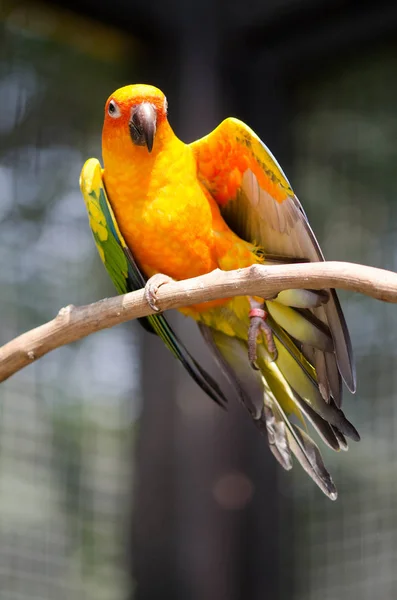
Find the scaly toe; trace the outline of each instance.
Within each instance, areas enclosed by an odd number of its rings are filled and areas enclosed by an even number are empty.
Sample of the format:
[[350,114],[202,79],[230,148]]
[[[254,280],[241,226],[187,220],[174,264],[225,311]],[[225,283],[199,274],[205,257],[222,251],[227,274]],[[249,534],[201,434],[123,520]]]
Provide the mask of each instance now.
[[276,360],[278,356],[278,352],[275,343],[272,329],[270,327],[266,322],[267,321],[262,320],[261,325],[261,330],[265,336],[267,348],[269,354],[272,362]]
[[162,273],[157,273],[150,278],[147,282],[144,289],[144,296],[150,307],[153,311],[158,312],[161,310],[157,303],[158,302],[157,295],[158,289],[163,285],[169,283],[173,281],[173,279]]
[[278,354],[274,339],[272,330],[266,320],[267,316],[267,313],[264,309],[264,305],[251,298],[250,299],[250,304],[251,308],[249,313],[250,323],[248,334],[248,357],[253,369],[258,369],[256,364],[257,354],[257,339],[259,334],[263,333],[265,337],[267,350],[272,362],[277,359]]
[[262,327],[262,317],[258,316],[250,316],[250,324],[248,332],[248,357],[252,367],[257,370],[258,368],[256,364],[257,354],[257,338]]

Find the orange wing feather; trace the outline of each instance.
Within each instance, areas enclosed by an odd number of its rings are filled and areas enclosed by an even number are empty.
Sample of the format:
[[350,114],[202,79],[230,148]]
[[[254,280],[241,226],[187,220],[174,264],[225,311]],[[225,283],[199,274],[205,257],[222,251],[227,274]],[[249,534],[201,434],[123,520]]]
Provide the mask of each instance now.
[[255,133],[242,123],[235,119],[225,119],[212,133],[190,145],[196,157],[198,165],[198,177],[203,180],[213,196],[222,207],[236,196],[238,190],[241,186],[244,173],[250,169],[255,176],[261,188],[271,195],[273,199],[280,203],[294,195],[291,187],[283,172],[274,157],[269,153],[264,156],[262,143]]
[[[282,256],[314,261],[323,260],[322,252],[308,222],[307,218],[284,173],[274,157],[256,134],[247,126],[237,119],[229,118],[222,122],[212,133],[190,145],[196,158],[199,179],[207,188],[220,206],[222,214],[229,226],[243,239],[261,246],[265,252]],[[340,373],[351,391],[355,390],[355,371],[349,334],[336,294],[331,289],[329,302],[323,308],[314,310],[315,315],[329,326],[334,342],[335,353]],[[337,381],[336,366],[328,365],[328,380]]]

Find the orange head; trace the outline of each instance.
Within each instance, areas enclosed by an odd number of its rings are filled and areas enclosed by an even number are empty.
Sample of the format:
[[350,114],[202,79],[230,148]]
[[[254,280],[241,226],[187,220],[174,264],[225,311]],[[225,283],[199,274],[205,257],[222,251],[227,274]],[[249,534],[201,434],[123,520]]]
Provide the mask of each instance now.
[[161,130],[167,125],[167,101],[165,95],[157,88],[149,85],[137,84],[123,87],[115,91],[108,99],[105,106],[105,114],[102,138],[104,150],[112,148],[127,151],[129,147],[140,147],[151,153],[156,137],[161,137]]

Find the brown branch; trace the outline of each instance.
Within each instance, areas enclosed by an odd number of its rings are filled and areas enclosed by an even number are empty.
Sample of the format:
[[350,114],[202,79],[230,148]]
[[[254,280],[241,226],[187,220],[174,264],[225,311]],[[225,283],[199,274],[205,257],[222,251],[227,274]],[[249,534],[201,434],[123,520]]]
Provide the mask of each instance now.
[[[309,289],[336,288],[359,292],[380,300],[397,303],[397,273],[357,264],[338,262],[324,262],[270,266],[257,265],[244,269],[226,272],[220,270],[192,279],[168,283],[160,287],[158,293],[158,304],[162,310],[173,309],[212,300],[240,295],[255,295],[265,298],[274,298],[280,291],[288,289]],[[69,306],[61,309],[54,319],[17,337],[0,348],[0,381],[3,381],[27,365],[51,351],[61,346],[83,338],[90,334],[126,321],[153,314],[145,299],[143,289],[128,294],[107,299],[82,307]]]

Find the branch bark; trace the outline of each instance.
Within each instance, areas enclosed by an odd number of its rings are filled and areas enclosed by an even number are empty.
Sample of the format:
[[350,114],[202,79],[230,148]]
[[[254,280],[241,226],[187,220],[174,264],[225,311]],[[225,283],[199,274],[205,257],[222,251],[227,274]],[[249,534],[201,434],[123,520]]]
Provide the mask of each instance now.
[[[242,295],[254,295],[269,299],[274,297],[281,291],[289,289],[310,289],[337,288],[361,293],[383,301],[397,303],[397,273],[357,264],[340,262],[320,262],[271,266],[255,265],[248,268],[227,272],[216,270],[208,274],[192,279],[168,283],[160,287],[158,293],[158,305],[162,310],[175,309],[212,300]],[[102,329],[109,328],[126,321],[153,314],[144,297],[144,291],[140,290],[124,295],[102,300],[86,306],[78,307],[71,305],[61,309],[54,319],[17,337],[0,348],[0,383],[24,367],[51,351],[63,345],[76,341]]]

